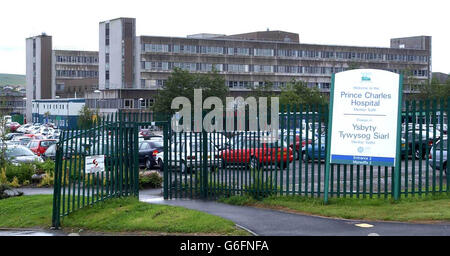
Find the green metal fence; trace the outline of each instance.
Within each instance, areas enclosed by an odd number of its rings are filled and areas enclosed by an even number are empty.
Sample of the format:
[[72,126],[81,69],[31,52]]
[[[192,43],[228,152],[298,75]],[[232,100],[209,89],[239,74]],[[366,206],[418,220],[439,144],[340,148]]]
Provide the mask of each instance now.
[[[166,137],[167,145],[171,145],[168,150],[168,165],[164,180],[165,198],[208,198],[212,199],[223,196],[244,195],[263,197],[270,195],[298,195],[314,197],[321,197],[324,193],[325,162],[328,132],[328,106],[312,105],[292,105],[281,107],[279,136],[275,139],[273,134],[268,134],[261,131],[245,131],[229,133],[213,132],[169,132],[170,136]],[[401,194],[406,197],[441,192],[448,192],[449,178],[446,174],[448,142],[446,138],[446,131],[449,121],[447,117],[449,98],[419,101],[404,101],[402,107],[401,145],[400,177],[399,186]],[[332,164],[330,172],[329,195],[335,197],[382,197],[387,198],[393,196],[396,181],[394,180],[395,168],[381,166],[347,165]]]
[[[56,146],[55,167],[55,176],[52,225],[56,228],[60,226],[61,218],[78,209],[91,205],[109,198],[128,196],[139,197],[139,174],[138,151],[139,140],[138,135],[139,129],[146,125],[150,125],[149,121],[156,118],[149,114],[129,113],[116,113],[97,119],[90,129],[78,130],[67,130],[62,132],[59,142]],[[94,172],[86,171],[86,159],[93,156],[100,156],[104,161],[104,168]]]
[[[164,153],[156,156],[162,163],[164,198],[198,198],[213,199],[237,195],[246,195],[258,198],[274,195],[297,195],[313,197],[324,196],[326,144],[328,133],[328,106],[314,105],[291,105],[280,107],[280,128],[278,135],[261,131],[207,132],[175,132],[171,130],[169,117],[165,115],[154,116],[150,114],[139,113],[131,114],[121,113],[100,118],[92,129],[64,131],[57,146],[53,208],[53,226],[58,227],[62,217],[76,210],[109,198],[128,196],[139,196],[139,138],[138,132],[143,128],[157,125],[164,140]],[[329,195],[333,197],[366,197],[387,198],[393,196],[394,188],[397,184],[403,197],[449,192],[450,179],[447,173],[447,149],[449,145],[446,134],[449,121],[447,117],[450,99],[436,99],[420,101],[405,101],[402,105],[401,145],[400,180],[394,180],[395,169],[381,166],[347,165],[331,164],[329,188]],[[85,162],[86,156],[105,155],[105,170],[100,172],[86,173]],[[247,118],[245,123],[258,122]],[[236,130],[239,124],[234,121]]]

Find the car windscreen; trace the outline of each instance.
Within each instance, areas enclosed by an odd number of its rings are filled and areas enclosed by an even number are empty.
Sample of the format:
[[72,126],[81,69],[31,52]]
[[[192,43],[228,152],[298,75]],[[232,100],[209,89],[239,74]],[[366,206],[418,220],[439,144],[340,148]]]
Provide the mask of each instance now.
[[41,147],[49,147],[49,146],[57,143],[57,141],[42,141],[40,144]]
[[34,156],[33,152],[28,149],[24,147],[15,147],[11,148],[7,148],[5,153],[8,158],[14,157],[25,156]]

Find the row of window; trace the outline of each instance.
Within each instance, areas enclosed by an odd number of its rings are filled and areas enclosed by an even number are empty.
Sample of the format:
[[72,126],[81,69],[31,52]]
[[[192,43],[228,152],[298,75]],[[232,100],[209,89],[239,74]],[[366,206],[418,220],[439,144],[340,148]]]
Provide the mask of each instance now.
[[[183,63],[161,62],[141,62],[142,69],[147,70],[168,71],[176,67],[189,71],[212,71],[213,68],[219,72],[246,73],[250,72],[263,73],[275,73],[298,74],[325,74],[329,75],[347,70],[347,68],[339,67],[296,66],[270,65],[257,65],[235,64],[218,64],[196,63]],[[424,77],[428,76],[428,70],[413,70],[412,72],[414,76]],[[399,70],[389,70],[398,73],[401,71]]]
[[[42,108],[45,109],[49,110],[52,109],[65,109],[65,104],[41,104]],[[32,104],[32,105],[33,110],[36,106],[37,109],[38,105],[38,104]]]
[[170,52],[177,53],[198,54],[196,53],[205,54],[227,55],[250,56],[261,56],[272,57],[277,56],[281,57],[302,58],[336,59],[353,60],[365,60],[388,61],[415,62],[428,63],[428,57],[421,55],[382,54],[378,53],[344,52],[305,50],[280,49],[275,51],[274,49],[242,48],[219,47],[213,46],[180,45],[156,44],[142,44],[142,52],[153,52],[166,53]]
[[59,77],[69,77],[88,78],[98,78],[98,71],[94,71],[76,70],[56,70],[56,76]]
[[56,56],[56,61],[59,63],[72,63],[91,64],[98,64],[98,57],[90,56],[58,56],[60,55]]
[[[227,81],[226,84],[227,84],[229,88],[246,89],[252,88],[253,87],[262,86],[266,83],[262,81]],[[329,89],[330,87],[330,83],[308,83],[307,86],[310,87],[316,87],[322,89]],[[287,84],[287,82],[272,82],[272,84],[274,89],[281,88],[285,87]]]

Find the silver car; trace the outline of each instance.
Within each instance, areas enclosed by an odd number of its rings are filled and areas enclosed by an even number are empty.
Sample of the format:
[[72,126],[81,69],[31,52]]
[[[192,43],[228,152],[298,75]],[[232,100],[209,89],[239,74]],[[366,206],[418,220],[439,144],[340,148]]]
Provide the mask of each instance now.
[[7,160],[15,165],[21,164],[22,163],[43,162],[42,158],[37,156],[29,149],[23,146],[17,145],[8,145],[6,148],[5,155]]
[[[442,155],[442,168],[445,174],[447,173],[447,139],[443,139],[445,140],[440,140],[436,143],[435,148],[436,146],[436,153],[434,157],[434,148],[430,149],[429,159],[429,163],[432,168],[434,168],[434,160],[436,164],[436,170],[440,170],[441,166],[441,153]],[[442,154],[441,151],[441,143],[442,145]],[[435,159],[432,158],[435,157]]]

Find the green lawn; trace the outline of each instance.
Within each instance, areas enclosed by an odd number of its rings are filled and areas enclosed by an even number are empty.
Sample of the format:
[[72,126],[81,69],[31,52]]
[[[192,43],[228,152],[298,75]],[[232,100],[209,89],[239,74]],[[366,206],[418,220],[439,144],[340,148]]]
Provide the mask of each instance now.
[[[107,232],[113,232],[171,234],[238,235],[248,235],[247,232],[236,228],[233,222],[222,218],[201,212],[178,207],[159,205],[153,205],[141,202],[136,199],[130,198],[126,199],[113,199],[82,209],[71,214],[62,220],[62,228],[78,231],[80,228],[86,231]],[[47,228],[51,226],[52,195],[37,195],[35,196],[24,196],[0,200],[0,228]]]
[[437,221],[450,222],[450,195],[402,198],[399,202],[394,202],[390,199],[377,199],[337,198],[331,198],[328,205],[323,205],[323,198],[308,198],[297,196],[270,197],[257,201],[249,197],[233,197],[225,199],[221,199],[222,202],[237,205],[242,205],[274,209],[287,211],[322,216],[348,219],[369,220],[395,221],[414,222],[432,222]]

